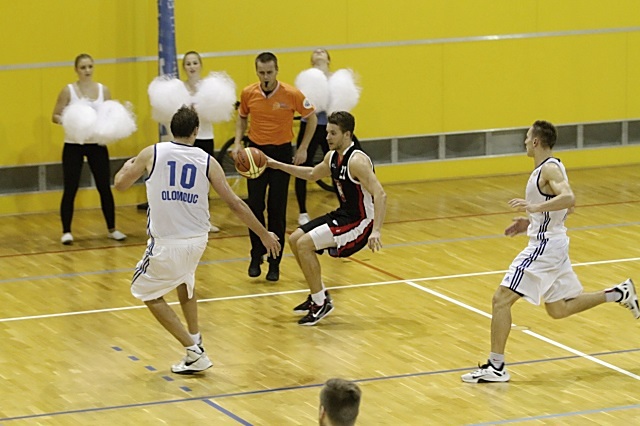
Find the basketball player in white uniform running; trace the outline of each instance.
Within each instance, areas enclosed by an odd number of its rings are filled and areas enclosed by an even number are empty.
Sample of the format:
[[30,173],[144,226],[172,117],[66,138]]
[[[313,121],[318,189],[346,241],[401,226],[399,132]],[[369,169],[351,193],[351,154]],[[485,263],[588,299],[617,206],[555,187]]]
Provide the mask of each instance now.
[[[234,194],[228,185],[222,168],[208,153],[194,146],[199,124],[198,116],[192,108],[181,107],[171,120],[171,131],[175,138],[173,142],[158,143],[143,149],[138,156],[127,161],[115,177],[115,187],[119,190],[126,190],[147,172],[146,186],[149,205],[148,213],[147,232],[150,238],[143,258],[137,265],[131,285],[132,294],[144,302],[155,317],[186,349],[186,355],[182,361],[172,367],[172,372],[179,374],[193,374],[209,368],[212,364],[204,350],[198,324],[197,301],[195,293],[195,270],[207,245],[209,229],[209,184],[249,228],[259,236],[269,255],[276,257],[280,251],[280,244],[276,236],[262,226],[244,202]],[[163,297],[175,288],[187,323],[188,331],[171,307],[167,304]]]
[[314,181],[330,176],[333,180],[340,205],[338,209],[301,225],[289,238],[291,249],[305,277],[311,293],[306,301],[294,308],[294,312],[307,314],[297,322],[301,325],[314,325],[333,310],[333,305],[322,281],[320,264],[316,252],[327,248],[331,257],[348,257],[367,246],[374,252],[381,248],[380,234],[386,210],[386,195],[374,172],[371,160],[364,152],[358,149],[352,140],[356,120],[349,112],[337,111],[328,116],[327,133],[327,140],[330,151],[326,154],[324,160],[314,167],[297,166],[279,162],[268,157],[266,166],[284,171],[298,178]]
[[511,328],[511,308],[516,301],[522,298],[537,306],[543,298],[547,313],[554,319],[564,318],[607,302],[617,302],[630,310],[637,320],[640,316],[637,294],[631,279],[603,291],[584,293],[582,286],[572,268],[569,258],[569,240],[564,223],[567,215],[575,206],[575,197],[569,184],[564,165],[553,156],[552,150],[557,138],[556,128],[550,123],[545,121],[536,121],[528,131],[525,142],[527,155],[534,158],[535,168],[527,183],[525,199],[514,199],[508,202],[512,208],[529,213],[527,218],[517,218],[505,231],[505,235],[513,236],[526,231],[529,238],[529,244],[514,260],[493,297],[491,331],[491,351],[488,361],[477,370],[463,375],[462,380],[469,383],[506,382],[511,378],[505,367],[504,356],[506,344]]

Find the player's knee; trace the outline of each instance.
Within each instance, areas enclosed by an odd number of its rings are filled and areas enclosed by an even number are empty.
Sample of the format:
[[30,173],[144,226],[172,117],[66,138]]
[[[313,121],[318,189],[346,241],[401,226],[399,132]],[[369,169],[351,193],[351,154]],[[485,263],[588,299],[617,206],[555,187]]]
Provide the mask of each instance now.
[[304,236],[300,238],[298,242],[298,246],[299,250],[310,252],[315,252],[316,250],[315,244],[312,238],[306,234]]
[[298,240],[299,242],[300,237],[304,235],[304,233],[301,229],[297,228],[289,237],[289,242],[292,247],[296,247],[297,249]]
[[504,308],[506,305],[504,302],[504,298],[502,298],[497,292],[493,294],[492,301],[492,308],[494,312],[497,310]]
[[492,307],[493,311],[505,309],[509,309],[517,299],[516,295],[513,291],[502,286],[499,286],[492,298]]
[[562,319],[567,317],[568,315],[565,313],[561,312],[557,312],[553,311],[555,312],[548,312],[549,316],[553,319]]
[[546,304],[545,307],[548,314],[551,318],[556,319],[561,319],[565,318],[569,316],[569,313],[565,307],[566,306],[560,305],[552,305]]

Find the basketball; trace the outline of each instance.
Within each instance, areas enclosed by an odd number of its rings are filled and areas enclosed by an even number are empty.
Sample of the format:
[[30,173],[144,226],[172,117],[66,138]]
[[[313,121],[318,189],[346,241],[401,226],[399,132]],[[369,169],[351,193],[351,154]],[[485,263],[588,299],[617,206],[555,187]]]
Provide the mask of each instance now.
[[248,147],[238,152],[235,161],[235,167],[239,174],[249,179],[253,179],[258,177],[263,173],[266,168],[266,164],[267,160],[265,154],[259,149],[252,147]]

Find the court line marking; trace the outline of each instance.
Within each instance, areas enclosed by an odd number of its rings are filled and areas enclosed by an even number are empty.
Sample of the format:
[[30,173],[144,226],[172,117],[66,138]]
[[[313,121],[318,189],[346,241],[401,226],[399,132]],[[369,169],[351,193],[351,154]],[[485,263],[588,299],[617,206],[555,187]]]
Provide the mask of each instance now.
[[[412,282],[421,282],[452,279],[473,277],[491,275],[504,274],[508,270],[497,270],[495,271],[477,272],[429,277],[410,279],[400,279],[388,281],[329,287],[327,288],[331,290],[336,290],[395,284],[402,284]],[[112,312],[141,309],[146,309],[146,305],[131,306],[80,311],[17,317],[0,318],[0,323],[25,320],[52,318],[88,314],[92,314]],[[198,300],[198,303],[203,303],[252,298],[276,296],[290,294],[307,293],[309,289],[300,289],[266,293],[230,296],[202,299]],[[635,257],[631,258],[625,258],[576,263],[571,266],[575,267],[589,266],[605,264],[631,262],[640,261],[640,257]],[[178,305],[180,302],[169,302],[169,305]],[[479,309],[476,313],[488,315]]]
[[640,404],[631,405],[614,407],[607,407],[600,409],[595,409],[571,412],[557,413],[546,415],[528,417],[513,419],[471,424],[468,426],[482,426],[504,424],[529,421],[560,418],[564,417],[577,416],[592,414],[611,412],[615,411],[640,409]]
[[252,424],[231,412],[227,410],[218,404],[217,404],[209,399],[205,399],[202,401],[211,406],[217,410],[231,418],[244,426],[253,426]]
[[[72,414],[80,414],[90,412],[97,412],[120,409],[125,409],[196,401],[267,394],[289,391],[301,390],[315,388],[321,388],[325,383],[316,383],[307,385],[287,386],[257,390],[185,398],[146,402],[104,407],[97,407],[62,411],[18,416],[4,418],[0,418],[0,421],[11,421]],[[353,380],[358,383],[377,382],[387,380],[392,380],[455,373],[464,371],[468,371],[471,367],[463,367],[451,369],[417,372],[386,376],[372,377]],[[563,361],[579,358],[579,356],[569,355],[568,356],[520,361],[509,364],[512,365],[525,365],[530,364]],[[640,352],[640,348],[629,349],[614,351],[593,353],[592,356],[602,356],[615,355],[625,353]],[[640,408],[640,403],[636,406],[623,406],[618,409],[630,409]]]
[[[68,278],[80,276],[102,275],[116,273],[128,273],[133,274],[135,267],[94,271],[74,272],[35,276],[0,279],[0,284],[6,284],[16,282],[33,281],[49,279]],[[443,244],[505,238],[504,234],[493,234],[491,235],[469,236],[455,238],[451,238],[390,244],[386,244],[384,248],[391,248]],[[572,232],[581,231],[586,231],[602,229],[639,226],[640,222],[626,222],[615,224],[604,224],[594,225],[572,228]],[[243,262],[249,260],[249,258],[243,257],[241,258],[217,259],[200,261],[199,265],[210,265],[237,262]],[[59,254],[68,252],[62,251],[58,252],[28,253],[23,255],[50,254]],[[146,244],[138,244],[134,245],[128,245],[125,247],[140,246],[146,246]],[[118,248],[116,247],[106,247],[102,248],[94,248],[96,250],[105,249]],[[287,254],[282,257],[293,257],[293,254]],[[431,219],[422,219],[411,222],[423,221]],[[92,249],[81,249],[76,251],[94,250]],[[9,255],[12,256],[24,256],[22,255]],[[356,258],[350,258],[352,262]]]
[[[523,330],[524,333],[564,350],[605,367],[611,369],[634,379],[640,380],[640,376],[609,363],[598,359],[585,353],[537,333],[527,330]],[[431,295],[445,300],[456,305],[488,318],[492,318],[492,315],[483,311],[466,304],[458,300],[422,286],[411,281],[406,281],[407,284],[415,288],[425,292]],[[512,323],[511,326],[516,327],[516,323]]]
[[[123,243],[104,246],[71,248],[38,252],[13,253],[7,254],[0,254],[0,258],[15,258],[31,256],[65,254],[81,252],[90,252],[96,250],[107,250],[137,247],[146,247],[146,242],[140,242],[138,243]],[[509,211],[505,211],[460,215],[430,217],[391,221],[386,221],[385,226],[400,224],[416,223],[430,221],[453,220],[517,214],[517,212]],[[619,223],[591,225],[570,228],[570,232],[598,229],[632,226],[640,225],[640,221]],[[627,205],[635,203],[640,203],[640,200],[626,200],[617,202],[587,204],[578,206],[581,210],[591,207],[597,207],[619,205]],[[216,241],[228,239],[247,238],[246,234],[233,234],[231,235],[219,235],[208,239]],[[444,239],[421,242],[417,242],[417,244],[432,244],[456,241],[459,239]],[[469,239],[476,239],[505,237],[501,234],[472,237],[463,237]],[[405,243],[397,244],[385,245],[385,247],[394,247],[408,244]],[[293,230],[287,230],[287,234],[291,234]],[[0,280],[1,283],[6,280]]]

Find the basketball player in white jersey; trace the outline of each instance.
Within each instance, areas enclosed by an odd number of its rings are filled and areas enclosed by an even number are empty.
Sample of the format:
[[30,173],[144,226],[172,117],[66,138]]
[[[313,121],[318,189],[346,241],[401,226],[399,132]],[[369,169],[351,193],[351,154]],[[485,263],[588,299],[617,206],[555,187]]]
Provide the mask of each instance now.
[[284,171],[298,178],[314,181],[330,176],[333,180],[340,205],[338,209],[301,225],[289,238],[291,249],[304,275],[311,292],[306,301],[294,308],[294,312],[307,314],[297,322],[301,325],[314,325],[333,310],[333,305],[322,281],[320,264],[316,252],[327,248],[331,257],[348,257],[367,246],[374,252],[381,248],[380,234],[386,210],[386,194],[375,174],[371,160],[364,152],[358,149],[352,139],[356,120],[349,112],[337,111],[328,116],[327,133],[327,140],[330,151],[326,154],[324,160],[314,167],[297,166],[276,161],[268,157],[266,166]]
[[491,350],[488,361],[477,370],[463,375],[462,380],[469,383],[506,382],[511,378],[505,367],[504,356],[506,344],[511,328],[511,306],[521,298],[539,306],[541,298],[545,303],[546,312],[554,319],[564,318],[607,302],[617,302],[630,310],[636,319],[640,318],[640,310],[635,289],[631,279],[603,291],[584,293],[582,286],[572,268],[569,256],[569,240],[564,223],[567,215],[574,208],[575,200],[564,166],[559,159],[553,157],[552,149],[557,139],[556,129],[551,123],[537,120],[527,132],[525,143],[527,155],[533,158],[535,167],[527,183],[525,199],[513,199],[508,203],[514,209],[527,212],[528,218],[517,218],[505,231],[505,235],[513,236],[526,231],[529,238],[529,244],[514,260],[492,299]]
[[[227,182],[222,168],[208,153],[194,146],[199,124],[197,113],[192,108],[181,107],[171,120],[171,131],[175,138],[174,142],[162,142],[145,148],[135,157],[127,161],[115,177],[115,187],[119,190],[126,190],[146,173],[147,198],[149,203],[147,227],[149,239],[147,248],[142,260],[137,265],[131,285],[132,294],[144,302],[157,320],[185,347],[187,354],[182,361],[172,367],[172,372],[179,374],[192,374],[210,368],[212,364],[204,350],[198,324],[197,303],[195,292],[195,270],[207,245],[209,229],[209,208],[208,197],[210,184],[232,210],[261,240],[270,256],[277,257],[281,248],[276,236],[262,226],[245,203],[233,193]],[[188,327],[188,331],[162,296],[176,288],[179,299]]]

